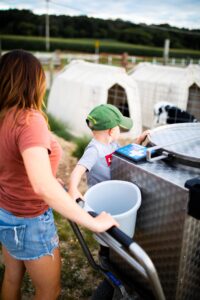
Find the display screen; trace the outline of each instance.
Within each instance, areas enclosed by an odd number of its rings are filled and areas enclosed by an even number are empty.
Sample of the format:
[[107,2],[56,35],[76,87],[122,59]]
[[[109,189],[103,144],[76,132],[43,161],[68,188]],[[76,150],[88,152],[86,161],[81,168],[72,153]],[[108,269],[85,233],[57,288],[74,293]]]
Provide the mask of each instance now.
[[136,144],[129,144],[127,145],[122,147],[116,150],[115,153],[117,153],[121,155],[129,158],[130,159],[134,161],[138,161],[142,160],[146,158],[147,147]]

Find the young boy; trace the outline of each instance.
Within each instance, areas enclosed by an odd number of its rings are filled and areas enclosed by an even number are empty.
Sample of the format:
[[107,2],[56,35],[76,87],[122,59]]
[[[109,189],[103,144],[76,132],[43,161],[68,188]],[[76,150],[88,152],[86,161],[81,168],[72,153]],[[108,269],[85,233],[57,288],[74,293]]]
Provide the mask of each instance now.
[[[78,190],[78,186],[83,175],[86,171],[88,187],[90,187],[100,182],[111,179],[110,168],[111,163],[112,155],[115,150],[121,146],[116,142],[120,135],[120,128],[123,128],[123,130],[130,130],[133,125],[132,118],[124,117],[117,107],[109,104],[103,104],[96,107],[91,111],[87,117],[86,121],[93,134],[93,138],[86,148],[84,154],[78,162],[71,175],[69,185],[69,192],[73,199],[84,198]],[[109,253],[109,247],[101,247],[99,254],[100,258],[100,263],[101,261],[103,266],[104,260],[107,260]],[[134,141],[139,144],[145,139],[147,132],[145,132]]]

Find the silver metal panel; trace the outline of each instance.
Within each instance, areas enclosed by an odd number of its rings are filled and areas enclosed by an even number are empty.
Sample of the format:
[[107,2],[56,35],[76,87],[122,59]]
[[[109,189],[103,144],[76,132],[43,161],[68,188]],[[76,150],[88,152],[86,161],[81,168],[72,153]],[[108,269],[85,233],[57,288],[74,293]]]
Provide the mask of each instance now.
[[[135,240],[149,254],[157,269],[165,295],[167,300],[195,300],[200,299],[200,265],[199,261],[200,251],[200,221],[188,216],[187,209],[189,198],[189,191],[183,186],[186,180],[199,175],[199,169],[189,167],[179,166],[175,167],[168,165],[161,161],[153,164],[147,162],[140,164],[135,164],[127,160],[113,155],[111,174],[113,179],[127,180],[136,183],[142,191],[142,204],[138,212],[136,225]],[[122,269],[126,269],[125,272],[130,273],[127,266],[122,265]]]
[[180,262],[179,267],[179,277],[176,296],[176,300],[188,299],[195,300],[200,299],[200,222],[193,218],[188,216],[185,221],[185,226],[183,234],[182,243],[182,250]]
[[[157,161],[159,162],[150,163],[146,163],[146,162],[139,165],[138,166],[141,170],[145,170],[151,177],[151,174],[160,178],[163,180],[171,182],[171,183],[179,186],[184,189],[185,182],[189,179],[194,177],[198,177],[200,174],[200,169],[198,168],[192,168],[192,167],[177,163],[170,164],[170,162],[164,161]],[[131,165],[132,163],[128,162],[127,163]]]

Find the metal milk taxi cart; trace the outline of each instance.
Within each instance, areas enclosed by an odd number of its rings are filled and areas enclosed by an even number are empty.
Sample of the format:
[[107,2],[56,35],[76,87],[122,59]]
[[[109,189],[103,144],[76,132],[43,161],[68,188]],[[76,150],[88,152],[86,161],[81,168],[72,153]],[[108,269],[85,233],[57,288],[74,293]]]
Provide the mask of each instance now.
[[[147,149],[147,159],[136,162],[120,153],[114,153],[111,168],[112,179],[133,183],[140,189],[142,198],[141,205],[137,213],[135,232],[133,239],[117,228],[113,228],[104,233],[97,234],[98,238],[110,247],[110,260],[107,270],[103,270],[94,260],[77,225],[71,222],[72,227],[91,266],[102,273],[107,280],[115,289],[113,300],[125,299],[142,300],[156,299],[161,300],[200,300],[200,294],[200,123],[187,123],[162,126],[152,131],[148,138]],[[102,290],[102,296],[91,299],[107,299]],[[95,216],[94,212],[90,213]]]
[[[173,300],[196,300],[200,299],[200,123],[184,123],[163,126],[153,130],[149,137],[149,150],[147,150],[147,161],[136,163],[125,157],[115,154],[112,163],[112,178],[117,179],[126,180],[134,183],[140,188],[142,195],[142,203],[137,216],[136,228],[134,239],[148,254],[152,260],[157,270],[158,274],[166,299]],[[112,256],[113,262],[118,262],[119,270],[127,277],[133,278],[134,281],[141,281],[132,271],[128,265],[120,264],[114,252]],[[158,154],[154,157],[151,156],[152,150]],[[141,286],[145,289],[145,285],[141,282]]]

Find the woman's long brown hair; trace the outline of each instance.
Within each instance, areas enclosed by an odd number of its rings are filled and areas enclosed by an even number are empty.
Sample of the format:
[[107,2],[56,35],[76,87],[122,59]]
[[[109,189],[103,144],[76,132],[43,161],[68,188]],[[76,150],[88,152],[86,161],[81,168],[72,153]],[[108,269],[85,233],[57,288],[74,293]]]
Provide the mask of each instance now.
[[36,109],[42,113],[43,100],[46,88],[46,83],[44,71],[41,64],[37,58],[30,53],[23,50],[14,50],[3,55],[0,59],[0,120],[4,117],[6,113],[9,109],[14,108],[18,111],[25,109]]

